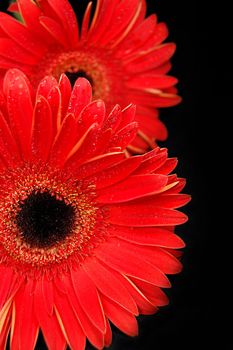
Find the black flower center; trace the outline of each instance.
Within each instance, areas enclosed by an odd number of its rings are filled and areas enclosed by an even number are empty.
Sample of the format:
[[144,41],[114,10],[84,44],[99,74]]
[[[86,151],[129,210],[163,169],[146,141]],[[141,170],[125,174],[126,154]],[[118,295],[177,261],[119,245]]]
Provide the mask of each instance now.
[[66,203],[63,199],[59,199],[54,195],[48,192],[44,192],[42,193],[33,191],[23,202],[20,203],[20,209],[16,218],[16,223],[22,235],[25,242],[34,247],[43,248],[49,247],[64,239],[67,235],[71,233],[75,220],[77,214],[73,206]]
[[72,86],[73,87],[75,83],[78,78],[83,77],[87,79],[93,87],[93,82],[92,78],[83,70],[81,69],[75,72],[76,71],[69,71],[65,72],[65,73],[69,79]]

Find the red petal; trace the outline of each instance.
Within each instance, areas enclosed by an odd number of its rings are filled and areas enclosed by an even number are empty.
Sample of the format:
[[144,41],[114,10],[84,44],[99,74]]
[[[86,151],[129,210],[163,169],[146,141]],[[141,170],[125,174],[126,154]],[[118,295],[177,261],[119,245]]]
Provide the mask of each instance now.
[[104,188],[122,180],[126,177],[128,176],[137,168],[141,161],[141,157],[133,157],[124,160],[121,162],[99,173],[94,177],[90,178],[90,182],[94,182],[96,186],[97,190],[98,189]]
[[[135,51],[145,43],[153,34],[156,26],[157,18],[155,14],[152,14],[139,24],[127,37],[120,45],[119,51],[116,55],[121,55],[124,53],[126,57]],[[118,56],[121,57],[123,56]]]
[[20,161],[20,157],[18,148],[13,137],[10,129],[1,111],[0,112],[0,153],[2,158],[7,163],[5,164],[12,165],[17,163]]
[[137,309],[135,304],[132,298],[128,292],[120,282],[111,271],[102,265],[99,261],[95,259],[90,260],[85,262],[82,267],[83,269],[93,281],[100,292],[127,310],[132,313],[137,314]]
[[28,0],[17,0],[18,9],[20,13],[23,18],[23,22],[26,23],[27,26],[30,26],[35,27],[35,23],[41,13],[40,9],[39,8],[35,2],[31,2],[33,1],[28,2]]
[[6,345],[11,325],[11,317],[12,309],[11,304],[10,302],[10,306],[7,306],[3,313],[1,309],[0,313],[0,349],[6,349]]
[[33,350],[35,346],[37,339],[39,328],[38,322],[35,317],[33,305],[35,299],[30,295],[31,281],[30,281],[23,285],[17,293],[14,299],[13,310],[12,324],[11,337],[11,350],[18,350],[19,348],[24,349]]
[[42,96],[38,96],[36,102],[34,110],[33,118],[32,137],[31,147],[33,156],[38,160],[38,159],[46,162],[50,149],[52,141],[53,132],[52,127],[52,116],[50,107],[47,100]]
[[102,349],[104,344],[104,334],[99,331],[93,324],[85,312],[82,308],[78,300],[73,288],[71,287],[69,290],[68,294],[69,296],[69,300],[72,306],[75,313],[76,317],[80,323],[84,333],[87,337],[90,342],[98,349]]
[[116,147],[118,146],[122,148],[120,149],[123,149],[129,145],[134,139],[138,130],[138,123],[136,122],[132,122],[134,123],[129,124],[122,129],[120,130],[113,136],[109,145],[109,147]]
[[77,126],[75,118],[73,114],[68,114],[65,118],[56,137],[50,153],[50,157],[49,161],[52,166],[55,167],[62,167],[65,162],[70,151],[74,145],[76,140],[77,132]]
[[156,169],[156,173],[164,174],[168,174],[174,170],[177,165],[178,161],[177,162],[177,158],[169,158],[165,163],[158,168]]
[[7,336],[9,332],[10,326],[10,322],[12,311],[12,299],[8,300],[0,311],[0,345],[2,346],[1,349],[5,349],[5,347],[2,347],[4,346],[7,340]]
[[164,306],[168,304],[168,299],[165,293],[159,288],[153,285],[141,280],[133,278],[133,281],[143,293],[150,301],[153,305],[158,306]]
[[91,42],[98,42],[98,39],[102,37],[103,33],[107,30],[106,29],[110,22],[111,24],[112,17],[114,13],[114,9],[116,5],[116,1],[112,0],[114,1],[97,1],[97,3],[94,15],[88,35],[88,41]]
[[87,39],[88,31],[90,22],[90,18],[92,9],[92,2],[89,2],[85,11],[85,15],[84,13],[81,29],[81,41],[83,41]]
[[152,35],[142,48],[143,48],[143,50],[149,49],[152,47],[154,47],[162,43],[168,36],[169,32],[166,24],[162,22],[161,22],[156,25],[156,26],[154,34]]
[[183,248],[185,245],[181,238],[170,232],[170,231],[163,228],[155,227],[146,227],[142,228],[134,227],[129,227],[113,226],[108,228],[108,232],[112,235],[133,243],[136,244],[150,246],[155,246],[172,248],[176,249]]
[[168,73],[171,70],[172,66],[170,61],[168,61],[163,64],[155,68],[155,70],[153,70],[154,73],[159,74],[164,74],[164,75]]
[[87,105],[81,112],[77,120],[78,126],[78,137],[82,137],[83,135],[88,129],[92,124],[97,123],[101,126],[104,120],[105,114],[105,106],[104,102],[100,100],[96,100]]
[[148,198],[147,204],[149,205],[153,205],[156,207],[168,208],[172,209],[181,207],[188,203],[189,202],[191,198],[189,195],[183,194],[167,194],[165,191],[164,194],[159,194],[155,196]]
[[177,84],[177,79],[173,77],[169,76],[154,74],[154,75],[146,73],[145,75],[138,76],[130,78],[126,85],[130,88],[139,90],[143,90],[149,88],[158,89],[162,89],[173,86],[173,85]]
[[116,152],[114,153],[110,153],[102,155],[96,157],[91,159],[82,165],[77,169],[75,171],[75,176],[76,176],[80,179],[88,177],[92,175],[118,163],[125,158],[125,154],[122,152]]
[[19,8],[17,3],[11,3],[8,8],[8,11],[13,12],[19,12]]
[[118,128],[120,130],[126,126],[126,125],[130,124],[134,121],[136,112],[136,105],[132,104],[131,104],[122,110],[122,120]]
[[42,281],[37,281],[36,288],[34,294],[34,301],[35,299],[34,305],[35,315],[38,321],[47,345],[49,349],[54,350],[64,350],[66,345],[66,341],[63,334],[58,321],[54,313],[50,314],[51,306],[53,307],[53,298],[51,298],[51,294],[53,294],[53,281],[46,281],[45,279]]
[[56,290],[55,297],[55,310],[58,321],[63,332],[65,337],[66,337],[70,347],[74,350],[85,350],[86,338],[76,317],[74,312],[71,307],[68,301],[66,296],[57,291]]
[[145,227],[152,226],[166,226],[184,224],[187,220],[187,216],[180,212],[175,210],[167,209],[156,207],[155,209],[153,205],[147,205],[145,203],[141,204],[123,204],[120,206],[116,205],[109,207],[109,222],[116,225]]
[[104,344],[106,348],[107,346],[107,348],[111,345],[112,341],[112,331],[108,320],[106,317],[106,322],[107,328],[106,333],[104,339]]
[[140,92],[139,90],[131,91],[129,90],[127,97],[128,97],[130,101],[132,101],[137,104],[139,104],[143,106],[155,107],[159,108],[173,106],[181,102],[181,97],[177,96],[176,94],[172,94],[164,92],[161,90],[151,89],[147,88],[149,89],[142,89]]
[[40,82],[37,89],[37,99],[39,95],[43,96],[46,99],[48,99],[49,94],[52,89],[53,88],[58,86],[57,80],[52,76],[45,76]]
[[115,105],[111,112],[110,113],[105,119],[103,126],[103,130],[112,129],[113,132],[116,131],[122,120],[122,115],[121,108],[119,105]]
[[168,248],[166,248],[166,251],[171,254],[178,259],[182,257],[183,256],[183,252],[181,251],[176,250]]
[[107,45],[113,43],[114,47],[125,37],[132,27],[140,13],[140,0],[129,0],[126,2],[118,2],[115,9],[114,14],[105,34],[101,37],[99,41],[101,46]]
[[[170,183],[171,183],[171,185],[174,183],[176,185],[172,186],[171,186],[171,188],[166,191],[166,194],[170,194],[179,193],[181,191],[182,191],[186,184],[186,180],[184,179],[178,178],[174,179],[177,181],[172,180]],[[172,175],[168,176],[171,177],[171,176]]]
[[53,285],[52,281],[46,279],[48,278],[44,277],[41,283],[42,287],[41,294],[42,294],[43,302],[47,311],[50,316],[52,316],[53,310],[54,300]]
[[92,88],[88,80],[84,78],[78,78],[73,88],[70,99],[68,110],[69,113],[73,113],[77,118],[83,109],[83,108],[90,103],[92,96]]
[[6,91],[7,99],[7,105],[8,111],[11,127],[14,131],[15,136],[19,145],[25,160],[29,158],[30,152],[33,110],[30,89],[27,79],[24,74],[16,69],[12,69],[7,72],[5,76],[4,83],[4,91]]
[[102,307],[99,296],[94,283],[92,281],[83,270],[76,271],[72,270],[71,275],[72,280],[74,289],[80,303],[83,309],[96,327],[102,332],[104,333],[106,328],[104,315],[103,312]]
[[166,149],[158,150],[156,149],[152,151],[147,153],[147,158],[144,157],[144,159],[141,164],[135,172],[135,174],[147,174],[155,172],[156,169],[160,167],[161,167],[161,165],[165,163],[167,159],[167,151]]
[[63,74],[60,76],[59,83],[59,87],[61,94],[61,123],[64,118],[67,112],[69,104],[71,94],[72,90],[70,82],[68,78],[65,74]]
[[0,310],[2,310],[2,308],[8,299],[12,297],[11,292],[11,287],[15,284],[16,280],[15,275],[12,269],[6,267],[0,266],[1,279],[0,290]]
[[112,333],[110,325],[108,320],[106,317],[106,332],[104,342],[105,347],[109,347],[111,345],[112,341]]
[[53,125],[54,137],[56,134],[59,130],[61,126],[62,121],[61,118],[61,93],[58,86],[54,86],[50,91],[47,99],[49,102],[52,113],[53,121]]
[[42,28],[41,27],[38,22],[39,22],[39,18],[41,14],[42,13],[40,8],[36,2],[34,1],[22,0],[18,0],[19,11],[21,16],[23,20],[23,22],[30,33],[33,33],[33,36],[42,43],[46,43],[47,45],[51,45],[51,41],[49,36],[47,35],[47,31]]
[[[97,144],[99,128],[99,126],[97,123],[93,124],[92,124],[85,134],[83,136],[74,146],[71,150],[67,157],[67,159],[66,166],[72,169],[72,168],[76,168],[82,163],[86,161],[87,159],[92,157],[95,153],[96,148],[95,150],[94,144],[96,146]],[[90,145],[94,145],[91,148]]]
[[140,314],[145,314],[149,315],[154,313],[158,310],[157,309],[154,305],[153,306],[150,302],[146,297],[137,287],[127,276],[124,276],[120,274],[119,275],[118,279],[119,278],[121,282],[127,289],[130,293],[135,301],[139,309]]
[[19,278],[11,268],[0,266],[1,283],[0,286],[0,310],[2,310],[2,308],[7,301],[8,300],[13,298],[13,297],[20,287],[22,283],[24,278],[23,277]]
[[34,38],[36,37],[22,24],[10,16],[6,14],[1,12],[0,15],[0,28],[2,28],[10,38],[16,42],[16,44],[21,46],[25,50],[30,52],[29,54],[38,56],[38,58],[41,58],[44,54],[47,49],[46,44],[41,41],[38,42],[38,38]]
[[178,273],[182,270],[182,266],[180,262],[172,255],[167,252],[163,249],[158,247],[137,245],[127,242],[116,239],[112,239],[111,242],[112,246],[115,246],[116,254],[119,253],[120,249],[122,255],[127,256],[130,254],[138,255],[144,258],[144,260],[152,264],[157,268],[164,273],[169,274],[174,274]]
[[162,46],[162,42],[166,39],[169,33],[168,34],[168,29],[165,23],[158,23],[155,27],[154,31],[143,43],[142,42],[140,47],[133,50],[131,55],[127,55],[127,61],[131,61],[136,59],[142,55],[146,54],[149,50],[149,52],[153,50]]
[[38,59],[37,57],[32,55],[32,54],[25,50],[17,44],[11,39],[7,38],[0,38],[1,56],[3,56],[11,60],[28,65],[34,65],[37,63]]
[[104,309],[106,315],[111,321],[114,324],[123,332],[130,336],[136,336],[138,333],[138,327],[137,322],[134,316],[130,313],[123,309],[112,301],[103,295],[101,298]]
[[68,36],[70,43],[74,46],[78,43],[79,33],[77,19],[75,14],[69,2],[65,0],[48,0],[48,2],[60,20],[63,26],[66,31],[66,35]]
[[167,182],[167,177],[163,175],[137,175],[129,177],[125,180],[110,187],[101,190],[99,196],[97,193],[97,201],[101,203],[116,203],[121,202],[128,201],[150,195],[155,193],[159,193],[163,189]]
[[[11,60],[1,56],[1,53],[0,56],[0,69],[11,69],[12,67],[20,69],[26,69],[27,71],[28,67],[19,62],[15,61],[16,60]],[[2,81],[2,78],[1,79]]]
[[172,57],[174,53],[176,48],[175,44],[170,43],[168,44],[164,44],[160,46],[156,46],[153,50],[150,49],[146,51],[142,51],[141,55],[135,55],[135,59],[133,60],[129,60],[132,62],[125,62],[125,68],[128,72],[133,73],[138,73],[152,69],[154,69],[158,67],[167,61]]
[[65,37],[63,28],[60,26],[58,22],[49,17],[43,16],[41,16],[39,20],[41,24],[46,30],[49,34],[50,33],[53,38],[62,46],[66,48],[67,46],[67,42],[66,37]]
[[[125,250],[124,247],[121,251],[121,244],[118,240],[118,244],[114,244],[112,241],[99,246],[96,252],[96,256],[108,266],[116,270],[129,276],[138,278],[161,287],[170,287],[170,283],[165,275],[157,268],[148,262],[141,256],[133,252],[128,251],[128,249]],[[123,254],[127,251],[126,255]]]

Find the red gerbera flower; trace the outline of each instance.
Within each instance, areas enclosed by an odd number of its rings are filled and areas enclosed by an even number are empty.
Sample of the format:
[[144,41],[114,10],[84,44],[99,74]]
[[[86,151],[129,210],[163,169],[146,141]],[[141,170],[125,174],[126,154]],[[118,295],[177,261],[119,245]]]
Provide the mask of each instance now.
[[137,323],[135,318],[139,313],[151,314],[157,311],[158,307],[167,304],[167,297],[160,288],[168,288],[170,284],[165,274],[172,274],[181,271],[181,263],[174,257],[180,254],[175,250],[184,246],[183,241],[174,234],[174,226],[185,222],[187,218],[184,214],[174,209],[186,203],[190,197],[180,193],[185,181],[169,174],[176,164],[176,159],[167,159],[167,150],[157,148],[145,155],[127,158],[124,149],[136,137],[137,123],[133,121],[135,108],[132,104],[123,110],[117,105],[108,116],[105,112],[105,104],[100,100],[91,101],[92,93],[90,83],[84,78],[78,79],[72,91],[68,78],[62,74],[59,83],[53,77],[46,77],[40,83],[34,97],[29,84],[23,73],[15,69],[7,73],[4,81],[0,120],[0,341],[0,348],[4,350],[9,330],[11,349],[34,349],[40,328],[50,350],[64,349],[67,343],[72,349],[85,349],[86,337],[98,350],[111,343],[111,332],[109,320],[125,333],[133,336],[137,334]]
[[157,23],[157,19],[155,14],[145,18],[146,6],[145,0],[129,0],[125,1],[113,0],[98,0],[93,19],[90,24],[92,2],[89,3],[83,18],[80,33],[76,17],[70,5],[68,0],[18,0],[10,9],[14,11],[19,11],[23,20],[23,24],[4,13],[0,13],[0,68],[2,75],[7,68],[19,68],[30,77],[31,82],[36,86],[45,75],[52,75],[58,78],[65,72],[73,83],[77,77],[84,76],[92,83],[95,98],[101,98],[105,101],[108,113],[116,103],[125,106],[132,102],[138,105],[136,119],[140,124],[140,130],[134,142],[132,151],[139,153],[148,148],[148,144],[153,147],[155,140],[165,140],[168,134],[165,127],[158,117],[158,112],[156,108],[172,106],[180,102],[180,98],[176,94],[174,86],[177,82],[175,78],[166,75],[171,66],[169,61],[175,50],[175,43],[162,43],[168,36],[167,26],[163,23]]

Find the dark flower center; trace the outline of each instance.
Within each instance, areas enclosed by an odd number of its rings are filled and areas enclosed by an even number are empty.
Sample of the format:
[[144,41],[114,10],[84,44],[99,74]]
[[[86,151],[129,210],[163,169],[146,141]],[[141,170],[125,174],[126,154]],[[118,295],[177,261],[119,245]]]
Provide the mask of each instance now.
[[71,204],[67,204],[63,199],[60,199],[48,192],[44,192],[42,193],[33,191],[23,202],[20,203],[20,209],[16,218],[16,223],[26,243],[34,247],[43,248],[50,247],[63,239],[71,233],[77,215],[75,209]]
[[93,87],[93,82],[92,78],[83,70],[81,69],[76,72],[74,71],[66,71],[65,73],[69,79],[72,86],[73,87],[76,81],[79,77],[83,77],[87,79]]

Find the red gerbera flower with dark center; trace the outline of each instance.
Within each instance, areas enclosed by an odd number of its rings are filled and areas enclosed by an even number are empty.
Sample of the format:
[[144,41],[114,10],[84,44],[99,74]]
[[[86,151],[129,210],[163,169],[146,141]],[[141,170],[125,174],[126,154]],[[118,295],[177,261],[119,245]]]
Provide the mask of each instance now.
[[0,68],[3,74],[7,68],[19,68],[26,73],[35,87],[45,75],[52,75],[58,78],[65,72],[73,84],[78,77],[86,77],[92,85],[95,98],[101,98],[105,101],[108,113],[118,103],[124,107],[132,102],[138,105],[136,119],[140,125],[138,136],[134,141],[131,151],[139,154],[149,146],[154,147],[154,140],[164,140],[167,136],[166,128],[158,118],[158,112],[156,108],[172,106],[180,102],[180,98],[176,94],[176,87],[177,79],[166,75],[171,66],[169,61],[175,50],[175,45],[171,43],[163,43],[169,33],[164,23],[157,23],[156,14],[145,18],[146,6],[145,0],[129,0],[125,1],[113,0],[98,0],[93,19],[90,24],[92,2],[89,3],[83,18],[80,33],[76,17],[70,5],[68,0],[18,0],[9,10],[20,12],[23,24],[6,14],[0,12]]
[[168,288],[170,284],[165,274],[172,274],[181,271],[181,264],[176,257],[180,255],[177,249],[184,247],[183,241],[174,234],[174,226],[184,223],[187,217],[174,209],[186,203],[190,198],[179,193],[184,185],[184,180],[168,174],[176,165],[176,159],[168,159],[166,149],[157,148],[145,155],[127,158],[124,150],[137,134],[137,124],[133,121],[135,108],[132,104],[123,110],[117,105],[109,115],[105,113],[105,104],[100,100],[91,101],[91,86],[85,78],[79,78],[72,91],[67,77],[63,74],[58,83],[55,78],[47,77],[40,82],[35,97],[25,75],[17,70],[10,70],[5,76],[0,117],[0,348],[4,350],[9,331],[11,350],[20,349],[33,350],[40,329],[50,350],[64,349],[67,344],[73,349],[83,350],[87,339],[99,350],[111,343],[110,321],[127,334],[133,336],[137,334],[137,323],[135,318],[139,313],[151,314],[157,311],[158,307],[167,304],[167,297],[160,288]]

